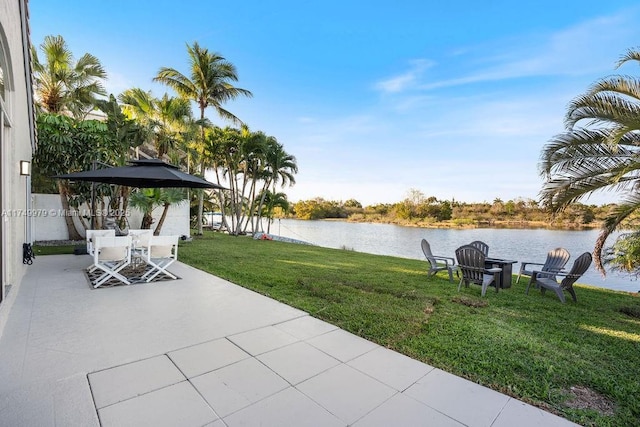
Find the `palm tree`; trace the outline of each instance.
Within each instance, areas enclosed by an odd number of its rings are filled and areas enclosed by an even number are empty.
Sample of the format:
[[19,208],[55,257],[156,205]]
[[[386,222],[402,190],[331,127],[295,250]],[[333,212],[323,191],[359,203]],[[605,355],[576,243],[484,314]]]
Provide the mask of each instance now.
[[228,127],[223,128],[215,127],[210,133],[210,139],[207,140],[208,156],[211,160],[219,183],[222,177],[227,179],[229,191],[222,204],[224,209],[228,208],[231,223],[229,229],[232,234],[240,234],[243,219],[242,215],[246,200],[241,179],[246,166],[247,143],[247,133],[239,129]]
[[[237,123],[241,122],[237,117],[222,107],[225,102],[236,98],[241,95],[251,97],[252,93],[248,90],[235,87],[232,83],[239,80],[235,66],[217,53],[211,52],[206,48],[202,48],[195,41],[192,46],[186,44],[189,57],[190,76],[185,75],[172,68],[162,67],[154,80],[165,84],[172,88],[183,98],[196,102],[200,110],[200,120],[205,121],[205,110],[210,106],[214,108],[220,117],[231,120]],[[200,196],[198,214],[198,234],[202,236],[202,223],[203,197]],[[204,176],[205,168],[205,163],[200,163],[200,173]],[[201,129],[201,140],[204,145],[204,125]]]
[[129,116],[144,124],[153,136],[153,142],[159,158],[161,158],[175,148],[182,132],[184,132],[192,116],[190,103],[186,99],[171,97],[165,93],[161,99],[156,99],[150,91],[144,91],[139,88],[131,88],[119,95],[119,99],[123,104],[123,110],[127,112]]
[[[223,214],[222,221],[225,229],[230,230],[234,229],[227,221],[227,212],[235,212],[231,205],[231,200],[235,200],[235,180],[231,179],[232,173],[229,165],[230,159],[237,151],[236,147],[237,131],[208,124],[205,128],[205,135],[204,144],[199,144],[195,147],[191,146],[193,155],[201,164],[205,164],[207,168],[214,171],[216,182],[224,187],[229,187],[229,192],[221,191],[217,192],[220,208]],[[229,217],[234,218],[233,213]],[[228,178],[228,182],[224,181]]]
[[154,231],[154,235],[159,235],[167,214],[169,208],[171,204],[178,203],[185,199],[184,189],[176,188],[141,188],[130,195],[130,204],[134,207],[140,209],[143,213],[143,217],[140,229],[150,229],[153,222],[153,211],[156,207],[163,206],[163,211],[156,227]]
[[258,184],[260,180],[265,178],[265,167],[267,143],[267,137],[262,131],[254,132],[250,131],[248,127],[243,126],[241,130],[241,157],[240,172],[242,175],[242,190],[241,192],[247,201],[247,205],[244,227],[243,231],[246,232],[250,224],[252,232],[256,231],[257,225],[256,220],[260,213],[256,211],[256,196]]
[[272,185],[272,192],[276,192],[276,184],[280,183],[282,188],[286,185],[292,186],[296,183],[294,175],[298,172],[298,168],[295,156],[289,154],[284,150],[284,146],[277,141],[273,136],[268,139],[269,148],[267,151],[266,162],[269,173],[269,180]]
[[[544,147],[541,158],[540,170],[546,181],[541,192],[543,202],[555,212],[559,212],[571,204],[596,192],[613,191],[622,193],[622,200],[614,210],[607,216],[594,248],[594,260],[598,269],[604,274],[602,262],[602,250],[607,237],[618,228],[623,221],[640,208],[640,79],[629,76],[611,76],[597,81],[585,94],[574,99],[569,106],[565,118],[566,132],[555,136]],[[640,51],[630,49],[618,62],[616,68],[631,60],[640,61]]]
[[291,186],[295,184],[295,179],[294,175],[298,172],[298,168],[295,156],[289,154],[284,150],[284,146],[277,141],[275,137],[267,137],[265,142],[266,146],[265,150],[265,165],[263,174],[264,180],[264,186],[262,190],[257,212],[262,213],[265,202],[265,197],[268,189],[271,189],[271,194],[277,194],[276,190],[276,186],[279,182],[282,189],[288,184]]
[[[250,223],[252,231],[257,231],[262,213],[261,207],[264,202],[263,192],[268,187],[270,174],[268,168],[268,156],[275,140],[274,137],[267,136],[264,132],[259,131],[257,132],[251,132],[249,137],[251,141],[249,145],[250,148],[248,175],[251,181],[251,186],[249,192],[250,205],[248,211],[252,221],[246,221],[245,232]],[[263,187],[258,188],[261,182]]]
[[32,48],[32,54],[35,92],[38,105],[42,110],[52,113],[69,113],[76,118],[82,119],[94,108],[96,97],[107,95],[101,81],[107,78],[106,72],[98,59],[87,52],[76,62],[64,39],[59,36],[46,36],[40,48],[44,56],[44,62],[40,61],[36,48]]
[[119,95],[118,94],[118,99],[122,105],[122,110],[127,116],[127,117],[135,120],[146,128],[150,134],[153,132],[153,119],[156,114],[155,99],[150,91],[145,91],[140,88],[132,88],[126,90]]
[[131,206],[140,210],[143,212],[143,216],[140,229],[150,229],[153,222],[153,217],[152,213],[155,208],[163,204],[162,190],[158,188],[141,188],[131,194],[129,198]]
[[290,205],[288,200],[286,194],[282,192],[274,193],[268,190],[266,190],[264,195],[260,198],[264,201],[263,216],[266,216],[268,221],[267,229],[267,233],[270,233],[270,228],[273,221],[274,211],[276,207],[281,208],[283,212],[288,212]]
[[160,123],[156,147],[158,151],[158,158],[176,149],[181,136],[188,129],[189,123],[192,119],[192,112],[190,102],[182,98],[170,97],[165,93],[162,98],[156,101],[159,123]]
[[[38,122],[39,132],[42,127],[41,143],[36,156],[42,155],[48,159],[36,163],[41,172],[54,166],[60,168],[57,172],[68,172],[71,165],[79,165],[81,159],[85,161],[88,153],[95,154],[95,144],[78,148],[75,137],[72,145],[68,141],[64,147],[60,147],[61,135],[58,131],[71,132],[74,128],[93,125],[82,125],[78,120],[84,119],[87,113],[94,109],[97,96],[106,94],[101,82],[106,78],[106,73],[98,59],[88,53],[83,55],[76,63],[62,36],[46,36],[40,48],[44,56],[41,62],[35,47],[31,50],[33,70],[34,87],[38,112],[53,113]],[[71,189],[68,183],[58,179],[57,185],[63,208],[68,209]],[[64,216],[70,239],[78,239],[80,235],[70,216]],[[71,124],[62,119],[53,117],[58,114],[63,114],[78,119]],[[56,131],[48,142],[45,135],[57,125],[64,125]],[[67,152],[73,149],[77,152],[67,157]],[[44,155],[49,148],[49,153]]]

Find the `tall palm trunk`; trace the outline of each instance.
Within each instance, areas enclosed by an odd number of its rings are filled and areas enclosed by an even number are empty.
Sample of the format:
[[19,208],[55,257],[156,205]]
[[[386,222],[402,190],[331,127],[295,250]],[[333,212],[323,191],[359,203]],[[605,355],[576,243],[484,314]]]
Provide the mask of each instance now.
[[[198,195],[198,201],[197,224],[197,235],[202,237],[203,233],[203,222],[204,200],[204,191],[200,191]],[[205,130],[203,122],[205,117],[204,113],[205,109],[202,105],[200,108],[201,112],[201,141],[202,147],[204,147],[205,141]],[[201,159],[200,166],[200,172],[204,178],[205,170],[205,164],[204,159]]]
[[131,191],[129,187],[122,186],[121,189],[122,204],[121,211],[123,217],[126,221],[128,225],[128,220],[127,215],[128,217],[129,201],[129,196]]
[[80,234],[77,230],[73,221],[73,216],[66,214],[70,212],[70,208],[67,196],[68,192],[66,188],[62,183],[60,179],[58,182],[58,186],[64,217],[68,232],[68,238],[71,240],[82,240],[82,236]]
[[144,212],[141,224],[141,229],[151,229],[151,226],[153,222],[153,218],[151,213],[149,212]]
[[242,193],[241,191],[241,187],[238,176],[239,172],[237,170],[235,173],[235,180],[236,182],[234,186],[235,188],[235,206],[234,210],[235,220],[235,234],[239,235],[241,231],[241,225],[240,220],[243,201]]
[[160,218],[154,231],[154,236],[158,236],[159,235],[167,215],[169,208],[171,204],[170,202],[165,202],[163,206],[163,211]]
[[[231,230],[228,223],[227,218],[227,212],[228,214],[227,205],[227,200],[226,195],[224,191],[218,189],[217,192],[220,205],[220,209],[222,216],[222,224],[225,230]],[[213,167],[216,177],[216,181],[219,185],[222,182],[219,169],[220,165],[214,162]]]
[[230,169],[229,174],[230,194],[231,226],[232,234],[236,235],[238,234],[237,225],[237,208],[238,202],[236,185],[235,176],[234,174]]
[[267,194],[267,191],[270,185],[270,178],[268,178],[264,180],[263,187],[260,194],[261,194],[260,201],[259,199],[257,210],[257,222],[260,226],[261,231],[263,230],[262,219],[262,212]]
[[259,211],[256,211],[257,207],[256,200],[256,191],[257,193],[255,179],[252,183],[251,190],[250,189],[251,199],[250,197],[251,202],[249,210],[249,214],[251,217],[251,229],[252,233],[256,233],[258,230],[258,223],[260,216]]
[[242,184],[240,209],[239,212],[239,218],[238,231],[246,232],[246,227],[244,224],[248,223],[249,218],[242,213],[246,213],[247,208],[245,204],[247,188],[249,182],[247,169],[247,165],[245,164],[244,168]]

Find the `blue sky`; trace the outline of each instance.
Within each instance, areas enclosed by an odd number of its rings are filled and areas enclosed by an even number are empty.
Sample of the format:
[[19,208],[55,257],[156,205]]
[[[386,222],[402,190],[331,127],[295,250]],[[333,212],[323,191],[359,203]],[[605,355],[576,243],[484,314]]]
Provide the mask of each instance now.
[[[640,6],[637,1],[467,1],[447,2],[421,1],[236,1],[67,1],[30,0],[32,42],[38,46],[47,34],[62,35],[77,58],[88,51],[98,57],[108,71],[107,89],[116,95],[128,88],[140,87],[160,96],[169,90],[151,81],[162,65],[187,72],[186,43],[197,42],[235,63],[240,77],[236,85],[254,92],[253,98],[234,100],[224,105],[252,129],[276,137],[298,161],[297,185],[284,190],[292,201],[322,197],[329,200],[356,199],[365,205],[401,201],[411,188],[441,199],[477,202],[523,197],[537,199],[542,183],[537,167],[541,149],[550,138],[563,131],[563,118],[567,104],[598,79],[613,74],[638,74],[637,64],[627,64],[617,71],[614,64],[627,49],[640,47]],[[611,199],[605,196],[596,196],[584,202],[601,203]],[[218,125],[228,125],[210,112],[209,116]]]

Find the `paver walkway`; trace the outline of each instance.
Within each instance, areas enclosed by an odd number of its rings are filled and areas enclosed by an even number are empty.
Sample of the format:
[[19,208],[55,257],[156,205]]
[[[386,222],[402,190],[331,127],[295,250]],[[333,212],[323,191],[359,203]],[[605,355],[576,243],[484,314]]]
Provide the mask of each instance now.
[[81,269],[90,263],[87,256],[41,256],[31,265],[13,305],[0,342],[0,425],[15,426],[205,426],[267,425],[278,426],[424,426],[567,426],[575,424],[524,403],[374,344],[293,308],[178,262],[171,268],[182,280],[91,290]]

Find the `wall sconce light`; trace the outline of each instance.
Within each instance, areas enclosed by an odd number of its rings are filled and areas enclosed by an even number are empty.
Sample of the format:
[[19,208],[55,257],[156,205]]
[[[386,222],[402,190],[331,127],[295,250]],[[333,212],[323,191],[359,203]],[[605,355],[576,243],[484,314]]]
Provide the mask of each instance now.
[[29,176],[30,174],[30,162],[28,161],[20,161],[20,175],[25,176]]

